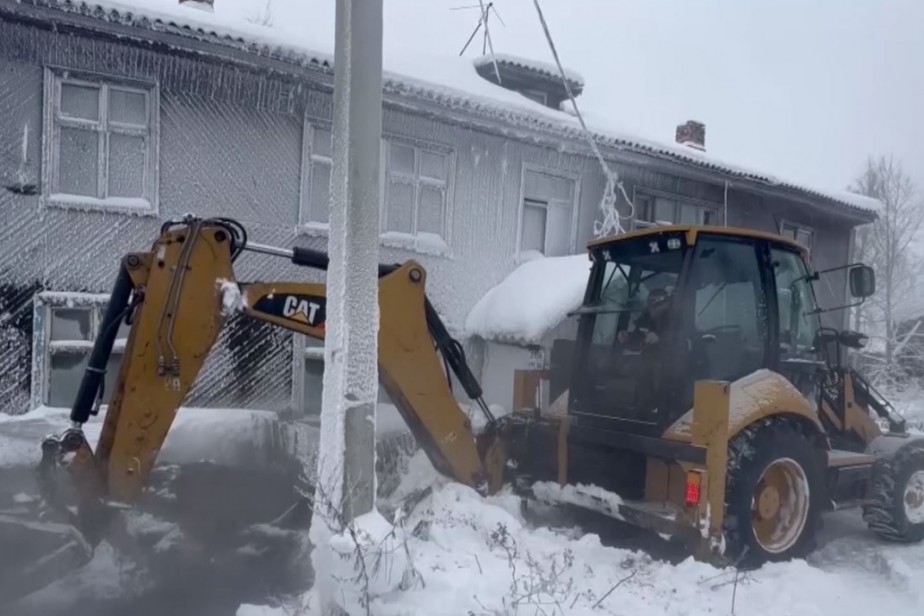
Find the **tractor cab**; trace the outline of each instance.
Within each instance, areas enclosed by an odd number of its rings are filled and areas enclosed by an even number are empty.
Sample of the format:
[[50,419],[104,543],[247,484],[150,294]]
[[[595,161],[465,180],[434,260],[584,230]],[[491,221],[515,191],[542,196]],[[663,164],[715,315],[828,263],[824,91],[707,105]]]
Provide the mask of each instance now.
[[569,413],[584,425],[656,437],[692,407],[695,381],[701,380],[735,381],[762,368],[779,371],[811,398],[816,375],[827,359],[818,340],[822,327],[804,247],[786,238],[752,231],[719,227],[670,226],[630,233],[594,243],[589,247],[593,264],[583,304],[575,313],[578,323],[570,387]]
[[815,272],[808,269],[806,248],[776,234],[709,226],[666,226],[600,239],[589,246],[592,267],[582,304],[574,313],[578,333],[570,348],[562,344],[551,355],[550,411],[527,415],[510,441],[520,483],[543,502],[575,504],[697,546],[697,550],[757,563],[808,554],[821,512],[862,505],[868,526],[881,536],[915,542],[924,538],[920,481],[911,477],[924,476],[924,440],[910,438],[903,423],[882,395],[830,351],[863,343],[859,334],[824,327],[813,284],[825,273],[841,269],[848,275],[838,285],[825,280],[819,289],[849,287],[854,298],[868,298],[876,287],[871,268],[856,264]]

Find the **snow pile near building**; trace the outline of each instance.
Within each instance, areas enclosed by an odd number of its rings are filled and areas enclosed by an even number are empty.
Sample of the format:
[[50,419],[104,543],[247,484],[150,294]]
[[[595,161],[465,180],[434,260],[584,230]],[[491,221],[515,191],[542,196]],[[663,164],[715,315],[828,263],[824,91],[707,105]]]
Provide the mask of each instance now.
[[[489,614],[553,614],[584,615],[615,614],[700,616],[733,613],[747,616],[804,615],[867,616],[871,613],[916,614],[924,607],[923,546],[897,546],[875,542],[864,530],[826,544],[811,560],[767,565],[753,572],[738,573],[733,569],[720,569],[687,558],[674,566],[637,551],[604,546],[597,535],[580,533],[577,529],[534,528],[520,513],[518,498],[506,492],[484,499],[469,488],[440,478],[420,453],[398,491],[408,503],[416,503],[397,527],[406,534],[406,541],[388,544],[390,557],[378,559],[380,569],[397,588],[369,595],[369,612],[378,616]],[[237,616],[278,616],[291,613],[290,607],[246,606],[241,607]],[[301,615],[318,614],[313,592],[298,599]],[[394,538],[384,524],[378,534]],[[351,614],[360,610],[355,603],[347,606]],[[400,583],[396,584],[395,572],[404,572]]]
[[558,257],[542,257],[526,261],[482,297],[471,310],[466,321],[466,333],[470,336],[478,336],[484,339],[529,344],[538,344],[545,333],[554,327],[582,302],[588,279],[591,263],[586,254]]

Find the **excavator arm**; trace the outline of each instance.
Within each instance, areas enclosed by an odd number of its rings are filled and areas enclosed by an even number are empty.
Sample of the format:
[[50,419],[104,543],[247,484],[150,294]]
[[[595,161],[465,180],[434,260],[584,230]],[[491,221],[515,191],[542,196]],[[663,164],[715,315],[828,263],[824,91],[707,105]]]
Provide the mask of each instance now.
[[[290,259],[296,265],[327,270],[327,253],[308,249],[291,250],[248,243],[245,230],[233,220],[188,218],[165,224],[150,251],[127,254],[122,260],[104,319],[70,415],[73,427],[44,441],[40,476],[62,466],[73,476],[79,505],[69,519],[91,546],[105,537],[113,503],[130,507],[144,489],[177,412],[187,396],[229,317],[235,312],[321,340],[326,334],[326,285],[300,282],[241,282],[234,279],[234,260],[246,249]],[[467,366],[461,346],[450,335],[425,294],[426,271],[418,262],[410,261],[400,265],[379,266],[379,300],[378,361],[380,381],[419,444],[438,471],[485,494],[499,490],[506,460],[504,446],[496,431],[496,423],[481,396],[481,388]],[[117,378],[95,452],[85,438],[81,426],[99,411],[104,378]],[[467,414],[460,407],[451,389],[450,369],[469,397],[476,401],[488,419],[486,429],[476,436]],[[121,321],[131,325],[118,374],[106,374],[106,368]],[[45,482],[49,502],[56,500],[49,481]]]

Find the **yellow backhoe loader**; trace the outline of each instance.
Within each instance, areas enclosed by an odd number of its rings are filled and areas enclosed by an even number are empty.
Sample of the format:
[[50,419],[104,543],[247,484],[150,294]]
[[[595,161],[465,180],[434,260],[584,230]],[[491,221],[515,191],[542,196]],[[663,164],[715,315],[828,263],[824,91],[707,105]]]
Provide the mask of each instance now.
[[[924,439],[909,434],[903,420],[871,385],[842,361],[843,350],[863,346],[861,334],[822,327],[812,284],[822,273],[808,270],[805,247],[783,237],[746,230],[703,226],[654,227],[592,242],[587,251],[592,265],[583,303],[575,312],[577,337],[556,342],[552,353],[549,408],[518,408],[503,417],[492,416],[458,342],[452,338],[426,296],[426,271],[418,262],[379,266],[379,380],[436,470],[487,495],[509,485],[524,497],[588,508],[686,542],[697,556],[722,562],[759,563],[802,556],[810,552],[821,513],[849,506],[859,506],[870,529],[887,540],[910,542],[924,539]],[[57,526],[0,517],[0,522],[37,532],[67,529],[71,539],[0,582],[0,596],[22,596],[90,559],[95,545],[112,534],[121,508],[133,505],[146,484],[172,422],[232,310],[322,340],[325,332],[325,285],[297,282],[241,282],[234,279],[234,261],[245,250],[284,257],[301,266],[326,270],[327,254],[306,248],[285,249],[248,242],[245,229],[234,220],[187,218],[166,223],[150,250],[128,254],[122,260],[104,319],[70,415],[73,427],[42,442],[41,478],[65,468],[73,480],[78,505],[69,509],[47,479],[44,497],[62,516]],[[94,452],[81,428],[99,408],[104,375],[117,379]],[[875,291],[872,269],[856,264],[843,267],[853,295],[861,301]],[[476,431],[451,390],[450,371],[487,417],[484,429]],[[118,374],[104,374],[121,321],[131,326]]]

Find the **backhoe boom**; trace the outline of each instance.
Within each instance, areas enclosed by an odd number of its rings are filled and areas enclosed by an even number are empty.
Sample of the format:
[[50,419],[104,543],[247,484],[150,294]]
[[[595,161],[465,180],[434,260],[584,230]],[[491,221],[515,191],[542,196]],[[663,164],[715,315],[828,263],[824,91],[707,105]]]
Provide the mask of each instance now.
[[[246,234],[234,221],[186,218],[181,223],[165,224],[150,251],[124,256],[104,321],[71,413],[74,428],[43,443],[45,468],[62,463],[64,453],[76,453],[67,465],[77,481],[83,510],[78,515],[78,525],[94,544],[102,536],[103,502],[110,499],[127,505],[134,503],[147,481],[176,414],[210,354],[227,319],[236,312],[318,339],[325,338],[326,285],[300,282],[237,282],[233,270],[234,259],[245,249],[288,257],[294,264],[326,270],[329,258],[321,251],[298,248],[294,250],[246,244]],[[439,472],[484,492],[499,489],[503,462],[493,462],[488,470],[482,460],[501,460],[493,430],[494,420],[481,397],[481,388],[468,367],[461,346],[450,335],[425,294],[426,272],[420,264],[410,261],[401,265],[380,265],[378,353],[380,381],[420,445]],[[95,453],[91,450],[79,427],[98,411],[105,372],[120,320],[131,324],[128,339]],[[470,398],[475,399],[488,419],[488,429],[476,438],[469,419],[453,395],[448,373],[450,368]]]

